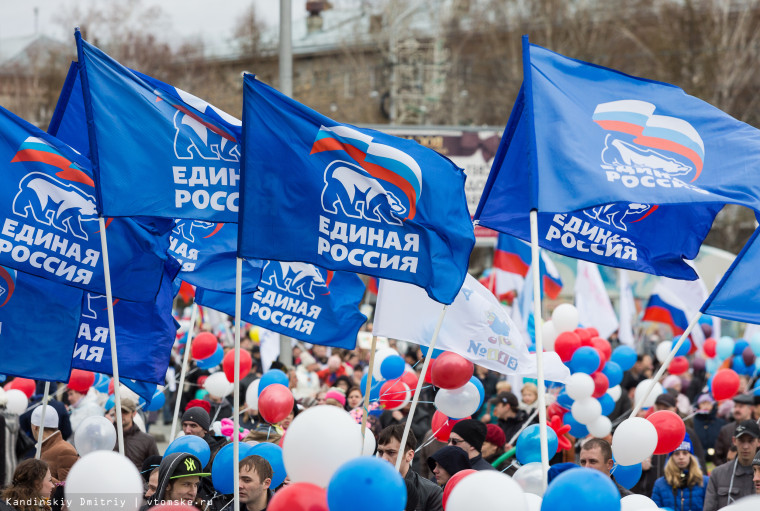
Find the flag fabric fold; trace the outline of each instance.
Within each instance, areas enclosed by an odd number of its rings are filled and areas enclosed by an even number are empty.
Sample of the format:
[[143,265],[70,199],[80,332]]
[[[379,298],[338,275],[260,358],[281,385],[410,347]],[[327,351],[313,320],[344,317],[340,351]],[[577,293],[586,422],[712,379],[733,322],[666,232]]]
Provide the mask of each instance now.
[[619,326],[618,337],[621,343],[633,347],[635,343],[633,331],[632,318],[636,316],[636,307],[633,293],[628,276],[627,270],[619,269],[619,291],[620,295],[619,300]]
[[596,328],[601,338],[608,339],[612,333],[618,330],[619,324],[597,265],[593,263],[579,260],[577,264],[577,275],[575,283],[575,303],[578,314],[579,324],[587,327],[591,326]]
[[[675,337],[683,333],[694,316],[698,313],[708,297],[707,289],[700,277],[694,281],[675,280],[661,277],[655,285],[652,291],[643,316],[642,320],[658,322],[669,325]],[[690,336],[700,347],[704,341],[704,336],[701,328],[694,328]]]

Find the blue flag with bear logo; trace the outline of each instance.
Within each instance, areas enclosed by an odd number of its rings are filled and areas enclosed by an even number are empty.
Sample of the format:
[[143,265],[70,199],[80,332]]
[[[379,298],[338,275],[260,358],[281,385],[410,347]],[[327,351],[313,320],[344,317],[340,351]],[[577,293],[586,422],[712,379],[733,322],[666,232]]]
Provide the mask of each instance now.
[[18,271],[12,268],[0,266],[0,354],[0,373],[39,380],[65,382],[69,380],[72,364],[72,356],[76,340],[83,291]]
[[[357,308],[364,294],[365,285],[355,273],[329,271],[310,264],[289,262],[267,261],[264,266],[261,281],[255,293],[245,293],[242,298],[242,319],[251,323],[309,343],[354,350],[358,331],[367,318]],[[235,295],[231,293],[221,293],[198,288],[196,294],[196,303],[230,315],[235,314]]]
[[729,202],[760,210],[760,181],[753,170],[760,155],[760,132],[674,86],[630,76],[614,70],[570,59],[524,41],[524,79],[474,219],[480,224],[529,241],[529,210],[538,209],[539,245],[555,252],[607,265],[681,279],[696,279],[696,273],[683,260],[694,258],[718,211]]
[[424,288],[432,299],[447,304],[454,300],[465,278],[474,239],[474,233],[465,198],[463,171],[443,156],[410,140],[398,138],[376,131],[338,123],[289,98],[257,80],[250,74],[244,77],[244,159],[241,178],[241,220],[239,226],[239,256],[269,260],[308,262],[327,269],[355,272],[382,278],[407,282]]
[[[240,157],[238,138],[241,132],[240,121],[196,97],[126,68],[94,46],[83,40],[78,30],[76,36],[81,86],[84,100],[83,110],[86,115],[91,155],[96,179],[99,209],[105,216],[121,217],[139,215],[202,220],[212,222],[237,222]],[[71,106],[71,113],[82,113],[78,106]],[[72,94],[69,101],[79,101]]]
[[[95,190],[89,161],[64,143],[0,107],[0,160],[2,167],[0,194],[0,264],[67,285],[98,293],[106,293]],[[173,221],[155,218],[106,219],[113,297],[137,301],[153,301],[159,288]]]

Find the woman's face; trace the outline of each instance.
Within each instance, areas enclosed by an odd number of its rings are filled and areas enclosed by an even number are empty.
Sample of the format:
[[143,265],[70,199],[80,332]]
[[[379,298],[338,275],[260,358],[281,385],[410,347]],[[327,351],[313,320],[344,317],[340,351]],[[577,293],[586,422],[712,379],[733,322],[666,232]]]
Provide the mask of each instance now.
[[687,468],[690,462],[691,456],[689,452],[684,450],[681,450],[674,452],[673,457],[675,463],[678,468],[682,470]]
[[280,426],[284,429],[282,430],[287,430],[291,423],[294,418],[294,413],[291,411],[287,417],[280,422]]
[[50,470],[48,469],[41,483],[40,496],[46,499],[50,498],[54,487],[55,487]]
[[481,454],[483,458],[485,458],[492,455],[496,452],[497,448],[497,446],[489,442],[484,442],[482,446]]
[[532,404],[537,400],[537,396],[536,393],[531,390],[526,389],[521,392],[523,402],[528,405]]
[[347,398],[349,408],[353,410],[361,405],[362,399],[361,391],[355,390],[350,392]]

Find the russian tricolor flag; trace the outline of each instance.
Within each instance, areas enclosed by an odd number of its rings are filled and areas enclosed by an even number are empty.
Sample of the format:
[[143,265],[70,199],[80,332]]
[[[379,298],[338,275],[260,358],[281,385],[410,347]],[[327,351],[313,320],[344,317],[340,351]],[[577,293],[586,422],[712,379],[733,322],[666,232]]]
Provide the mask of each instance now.
[[667,284],[668,279],[662,279],[655,285],[644,313],[642,320],[663,323],[671,327],[674,337],[682,334],[688,326],[689,319],[687,315],[687,308],[679,296],[670,289]]
[[[499,234],[496,248],[494,252],[493,269],[491,274],[481,282],[500,299],[509,291],[516,290],[518,294],[522,291],[523,283],[531,264],[531,249],[529,245],[517,238],[504,234]],[[556,299],[562,288],[562,281],[554,263],[542,252],[540,266],[543,291],[546,296],[552,299]]]

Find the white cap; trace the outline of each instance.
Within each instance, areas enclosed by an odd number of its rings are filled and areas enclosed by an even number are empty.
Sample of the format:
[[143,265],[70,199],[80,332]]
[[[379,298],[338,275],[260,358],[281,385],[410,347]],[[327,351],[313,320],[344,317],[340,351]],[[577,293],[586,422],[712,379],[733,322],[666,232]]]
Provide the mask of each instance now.
[[[44,428],[51,429],[58,429],[59,425],[59,417],[57,411],[53,406],[47,405],[45,411]],[[39,427],[41,422],[42,414],[42,405],[35,407],[31,417],[31,424]]]

